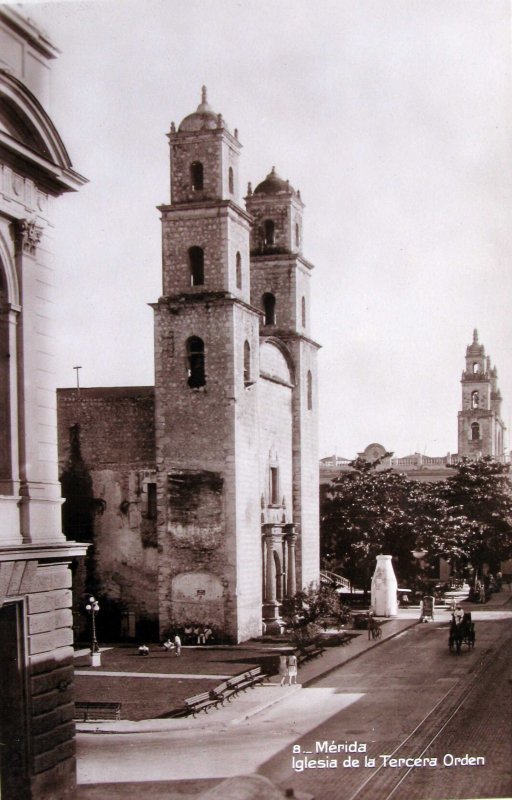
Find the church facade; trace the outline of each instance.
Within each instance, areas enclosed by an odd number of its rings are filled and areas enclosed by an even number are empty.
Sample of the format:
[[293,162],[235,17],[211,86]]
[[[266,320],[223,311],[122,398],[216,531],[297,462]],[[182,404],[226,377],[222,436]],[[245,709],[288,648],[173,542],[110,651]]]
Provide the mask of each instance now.
[[[311,338],[310,285],[313,266],[303,257],[303,204],[299,193],[273,171],[242,200],[239,173],[240,144],[238,136],[208,104],[204,87],[200,106],[170,131],[171,203],[160,207],[162,226],[162,295],[154,304],[155,388],[60,390],[58,394],[61,471],[69,516],[68,529],[84,523],[94,538],[95,550],[88,574],[96,591],[125,607],[127,629],[137,630],[137,616],[158,617],[160,634],[187,624],[209,624],[234,642],[281,629],[280,608],[283,598],[319,578],[317,411],[317,343]],[[82,502],[86,483],[89,502]]]

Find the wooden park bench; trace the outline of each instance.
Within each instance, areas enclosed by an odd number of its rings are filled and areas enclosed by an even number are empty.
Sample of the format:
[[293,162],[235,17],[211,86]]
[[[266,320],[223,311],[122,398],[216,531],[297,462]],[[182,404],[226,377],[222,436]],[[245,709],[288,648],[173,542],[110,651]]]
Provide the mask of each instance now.
[[324,652],[324,648],[319,645],[313,643],[304,647],[298,655],[298,663],[301,664],[314,658],[320,655]]
[[80,702],[75,702],[75,714],[74,719],[84,722],[92,720],[119,720],[121,717],[121,703],[111,702],[98,702],[82,701]]
[[216,707],[223,704],[226,699],[228,701],[240,691],[244,691],[249,687],[253,688],[258,683],[262,683],[268,676],[262,672],[261,667],[256,667],[252,669],[228,679],[212,689],[189,698],[185,699],[183,707],[175,711],[172,715],[174,717],[182,717],[191,714],[193,715],[204,710],[206,714],[212,707]]
[[188,714],[192,713],[193,716],[201,711],[205,711],[207,714],[211,707],[216,707],[221,702],[215,690],[206,691],[185,699],[184,703],[185,705],[185,713]]

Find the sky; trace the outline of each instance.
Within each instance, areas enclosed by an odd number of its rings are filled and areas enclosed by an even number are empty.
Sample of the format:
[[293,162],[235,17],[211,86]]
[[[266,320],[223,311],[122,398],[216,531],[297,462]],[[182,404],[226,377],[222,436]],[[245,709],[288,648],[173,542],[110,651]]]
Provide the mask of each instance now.
[[240,134],[242,185],[259,183],[273,167],[300,192],[304,203],[304,256],[315,265],[312,281],[312,335],[319,343],[319,454],[351,458],[375,441],[402,457],[414,452],[438,455],[457,452],[457,414],[461,405],[460,376],[474,327],[498,371],[505,425],[512,426],[512,313],[512,103],[509,0],[162,0],[72,1],[24,4],[18,7],[44,29],[62,54],[53,66],[51,114],[76,168],[90,183],[57,203],[56,263],[59,285],[56,374],[58,386],[75,386],[75,365],[79,365],[81,386],[144,385],[153,384],[153,313],[149,305],[161,294],[161,269],[159,204],[169,202],[169,154],[166,133],[199,105],[202,84],[207,84],[209,104]]

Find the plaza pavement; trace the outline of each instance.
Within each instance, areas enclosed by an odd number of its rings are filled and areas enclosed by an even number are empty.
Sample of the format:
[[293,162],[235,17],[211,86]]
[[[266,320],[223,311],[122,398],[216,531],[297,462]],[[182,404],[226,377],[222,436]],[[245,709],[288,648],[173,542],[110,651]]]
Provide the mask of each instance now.
[[[352,639],[351,644],[327,649],[322,655],[306,664],[299,671],[299,685],[281,687],[277,676],[272,677],[270,683],[248,690],[223,707],[206,714],[202,713],[194,718],[172,719],[156,719],[133,722],[126,720],[80,724],[76,727],[83,733],[110,733],[115,734],[172,732],[181,733],[198,731],[229,729],[281,702],[285,709],[292,696],[295,709],[300,708],[303,715],[314,713],[308,701],[308,692],[301,693],[301,688],[313,684],[316,679],[359,657],[372,648],[379,647],[383,642],[400,635],[419,622],[419,607],[412,607],[408,609],[400,609],[396,619],[386,621],[382,628],[382,638],[376,641],[368,640],[367,633],[362,632]],[[75,800],[129,800],[143,796],[147,800],[177,800],[186,797],[209,797],[208,787],[222,789],[217,778],[210,781],[189,779],[184,787],[181,780],[166,786],[156,781],[146,781],[142,784],[79,784]],[[512,592],[506,589],[500,593],[493,594],[485,606],[463,603],[464,607],[472,611],[474,619],[494,612],[499,616],[502,608],[512,602]],[[449,621],[449,608],[440,607],[435,609],[435,621]],[[323,699],[333,714],[336,710],[336,696],[331,694]],[[233,796],[239,798],[248,797],[267,798],[267,794],[245,794],[243,789]],[[201,656],[207,659],[207,649],[202,649]],[[319,688],[317,692],[329,692]],[[211,798],[222,796],[215,793]]]
[[[418,623],[419,607],[406,609],[399,609],[397,618],[384,621],[382,625],[382,637],[378,640],[369,640],[366,631],[355,632],[348,644],[326,648],[322,654],[300,666],[297,685],[281,687],[279,678],[276,674],[263,684],[238,694],[233,700],[207,713],[201,712],[196,717],[147,719],[135,721],[123,719],[118,721],[99,721],[76,724],[79,732],[125,733],[171,731],[194,728],[201,729],[239,723],[257,714],[310,684],[318,677],[323,676],[358,657],[371,648],[377,647],[385,641],[401,634],[408,628]],[[186,675],[179,671],[181,660],[176,660],[176,671],[160,675],[156,673],[97,672],[91,676],[91,670],[77,670],[78,676],[89,674],[88,680],[94,681],[106,675],[126,681],[129,674],[140,677],[190,679],[195,675]],[[194,647],[197,679],[212,677],[211,658],[219,652],[218,648]],[[192,686],[190,696],[204,690],[203,684],[190,681]],[[215,672],[216,683],[220,683],[225,677],[219,670]],[[448,619],[448,612],[440,608],[436,613]],[[252,666],[247,664],[230,673],[234,674]],[[246,654],[247,646],[241,645],[240,650]],[[280,648],[276,645],[274,652],[278,653]],[[236,646],[229,651],[237,651]]]

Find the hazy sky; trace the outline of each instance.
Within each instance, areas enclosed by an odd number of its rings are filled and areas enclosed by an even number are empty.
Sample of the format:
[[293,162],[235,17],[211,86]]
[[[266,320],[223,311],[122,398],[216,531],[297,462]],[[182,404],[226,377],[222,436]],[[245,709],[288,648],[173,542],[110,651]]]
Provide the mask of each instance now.
[[151,384],[153,380],[153,322],[150,304],[161,292],[160,223],[156,205],[169,201],[168,131],[172,120],[178,123],[199,104],[201,84],[207,84],[210,104],[240,133],[243,182],[259,183],[275,164],[278,173],[300,189],[305,204],[304,254],[313,264],[313,336],[319,341],[320,453],[350,457],[375,440],[401,456],[416,451],[437,455],[456,451],[461,371],[474,326],[498,370],[506,425],[512,417],[512,268],[512,109],[509,2],[505,0],[127,0],[86,2],[25,4],[23,10],[43,27],[63,54],[54,64],[52,115],[77,171],[89,178],[88,186],[59,202],[57,269],[61,283],[57,375],[59,386],[74,385],[73,365],[80,364],[82,386]]

